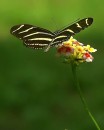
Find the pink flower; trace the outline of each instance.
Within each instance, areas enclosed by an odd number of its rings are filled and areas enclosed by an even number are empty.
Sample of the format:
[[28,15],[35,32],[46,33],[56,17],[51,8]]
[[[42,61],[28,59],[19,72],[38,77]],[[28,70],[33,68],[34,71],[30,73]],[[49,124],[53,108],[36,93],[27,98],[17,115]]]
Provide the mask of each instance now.
[[92,62],[94,58],[93,59],[92,55],[87,52],[83,55],[84,60],[87,62]]
[[90,46],[90,45],[85,46],[81,43],[72,37],[67,41],[63,42],[61,46],[60,44],[57,48],[57,50],[58,54],[59,54],[63,56],[64,56],[64,58],[65,62],[69,63],[74,61],[77,65],[78,64],[84,62],[92,62],[94,58],[93,57],[91,54],[92,52],[96,52],[98,50],[91,47]]

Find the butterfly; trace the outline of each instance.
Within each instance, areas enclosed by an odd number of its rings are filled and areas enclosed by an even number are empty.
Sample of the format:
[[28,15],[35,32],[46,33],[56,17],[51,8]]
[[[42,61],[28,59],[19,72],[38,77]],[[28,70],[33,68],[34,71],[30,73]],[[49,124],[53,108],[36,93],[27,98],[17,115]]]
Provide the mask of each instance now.
[[45,48],[45,51],[48,51],[50,47],[55,46],[57,46],[61,44],[69,39],[70,39],[71,36],[76,35],[74,34],[81,32],[79,31],[83,30],[92,24],[93,20],[93,18],[86,18],[82,19],[74,23],[73,24],[66,27],[64,29],[53,32],[50,31],[46,29],[39,27],[28,24],[22,24],[13,26],[10,30],[10,33],[24,42],[22,43],[27,47],[29,47],[35,49],[41,49]]

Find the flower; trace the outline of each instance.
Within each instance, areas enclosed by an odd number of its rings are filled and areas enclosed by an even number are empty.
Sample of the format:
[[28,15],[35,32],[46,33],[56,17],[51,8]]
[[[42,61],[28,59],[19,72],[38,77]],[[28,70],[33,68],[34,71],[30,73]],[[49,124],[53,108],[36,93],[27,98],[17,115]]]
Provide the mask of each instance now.
[[64,61],[67,63],[74,62],[77,64],[84,62],[92,62],[94,58],[93,57],[91,54],[92,52],[96,52],[98,50],[91,47],[90,46],[90,45],[83,46],[85,45],[79,42],[75,39],[72,37],[67,41],[63,42],[62,44],[57,47],[57,50],[58,54],[63,56],[64,57]]

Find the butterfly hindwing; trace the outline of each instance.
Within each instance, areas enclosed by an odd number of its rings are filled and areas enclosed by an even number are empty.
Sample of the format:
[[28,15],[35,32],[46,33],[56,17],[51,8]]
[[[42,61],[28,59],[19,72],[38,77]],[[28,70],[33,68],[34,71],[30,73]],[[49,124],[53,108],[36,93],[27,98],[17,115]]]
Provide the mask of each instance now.
[[10,33],[11,31],[11,34],[22,40],[23,40],[25,46],[26,45],[28,47],[34,48],[35,50],[35,48],[38,49],[43,48],[51,43],[52,40],[54,36],[54,33],[53,33],[48,30],[42,28],[27,24],[20,24],[22,25],[17,25],[12,27]]

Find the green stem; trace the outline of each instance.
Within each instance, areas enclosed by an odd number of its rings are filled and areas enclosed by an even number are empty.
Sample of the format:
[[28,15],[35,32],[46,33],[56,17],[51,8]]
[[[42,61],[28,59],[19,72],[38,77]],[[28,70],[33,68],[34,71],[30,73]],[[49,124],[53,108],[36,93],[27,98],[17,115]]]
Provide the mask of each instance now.
[[86,102],[85,98],[84,98],[79,84],[77,76],[76,69],[77,65],[73,63],[71,64],[72,66],[72,70],[74,79],[74,83],[75,87],[77,87],[79,94],[85,109],[90,117],[92,121],[95,125],[95,127],[98,129],[96,130],[101,130],[98,124],[91,113]]

